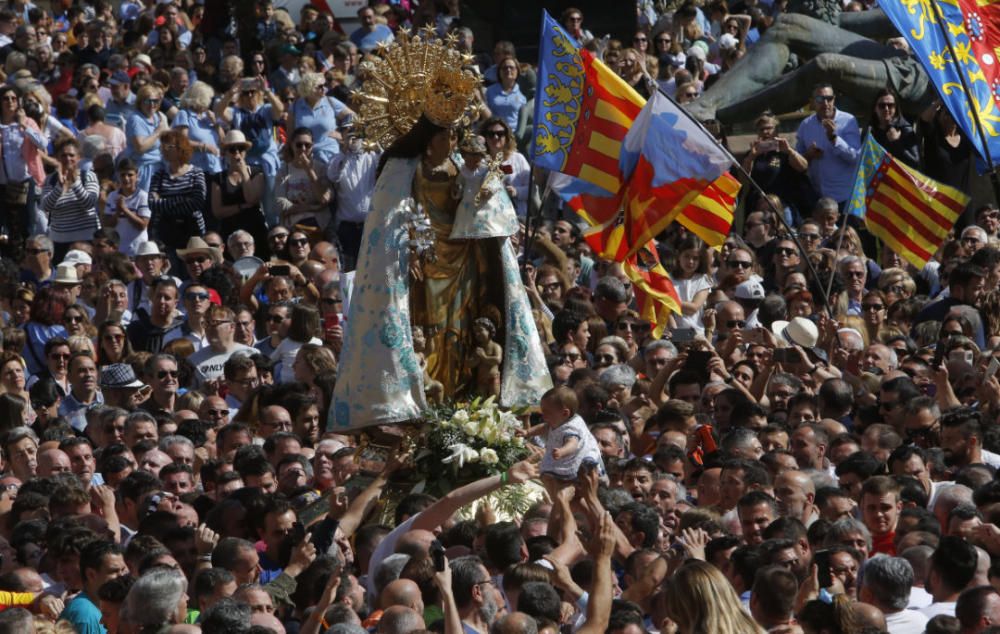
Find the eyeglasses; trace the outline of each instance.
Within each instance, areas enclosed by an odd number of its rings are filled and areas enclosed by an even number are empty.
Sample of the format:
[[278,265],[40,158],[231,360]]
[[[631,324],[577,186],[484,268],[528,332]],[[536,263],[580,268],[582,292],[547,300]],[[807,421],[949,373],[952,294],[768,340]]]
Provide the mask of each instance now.
[[280,323],[285,320],[285,316],[275,315],[269,315],[266,320],[270,323]]
[[197,255],[199,256],[194,256],[185,259],[185,263],[189,265],[202,263],[208,260],[209,258],[203,255]]
[[143,105],[154,105],[160,103],[160,99],[156,98],[147,98],[142,100]]
[[864,304],[863,308],[868,311],[882,311],[885,307],[885,305],[880,303],[873,303],[869,304]]
[[750,269],[752,266],[752,262],[748,261],[736,260],[731,260],[726,262],[727,266],[730,268],[735,268]]
[[69,354],[51,354],[50,353],[49,358],[55,360],[67,360],[69,359],[71,355]]
[[157,378],[161,380],[165,379],[169,377],[175,379],[179,377],[179,372],[176,370],[162,370],[157,372]]
[[69,323],[82,323],[84,320],[82,316],[65,316],[65,321]]
[[342,304],[343,300],[340,298],[322,298],[320,303],[331,305],[338,304]]
[[895,109],[896,105],[892,102],[880,102],[876,105],[880,109]]
[[797,235],[802,239],[808,241],[815,241],[820,239],[820,235],[816,233],[803,233],[801,232]]
[[795,254],[796,250],[792,248],[781,247],[775,249],[775,253],[782,256],[790,256]]
[[502,138],[506,136],[506,131],[501,129],[502,130],[491,130],[486,133],[487,138]]
[[820,95],[816,96],[814,100],[818,103],[825,103],[823,102],[829,103],[835,101],[835,96],[831,95]]
[[496,582],[492,579],[489,579],[473,584],[478,587],[478,586],[485,585],[491,585],[496,586]]
[[727,320],[727,326],[729,329],[744,328],[746,324],[745,320]]
[[298,149],[310,149],[314,146],[313,145],[312,143],[304,142],[296,142],[295,144],[295,148]]
[[220,243],[206,242],[207,246],[213,248],[221,249],[222,248],[222,244]]
[[226,151],[230,154],[243,154],[247,151],[244,148],[240,147],[229,147]]
[[613,363],[616,361],[616,357],[612,355],[608,354],[601,354],[599,355],[595,355],[595,361],[602,363]]
[[634,39],[633,37],[633,41],[638,42],[647,42],[647,38],[645,37],[635,37]]
[[844,275],[851,278],[860,279],[865,277],[865,271],[849,271]]
[[103,339],[107,341],[119,341],[124,340],[124,334],[109,334],[104,334]]
[[672,39],[670,38],[658,38],[655,40],[657,44],[670,44],[672,43]]
[[210,417],[223,416],[228,416],[231,410],[228,409],[207,409],[207,413]]
[[204,301],[209,299],[209,294],[205,292],[189,292],[184,295],[185,300],[194,301]]
[[237,380],[233,380],[230,382],[237,384],[247,387],[256,387],[260,382],[258,377],[250,377],[245,379]]
[[291,239],[287,241],[292,246],[306,246],[310,241],[306,238],[298,238],[296,239]]
[[560,353],[559,358],[563,361],[576,361],[582,358],[580,353]]

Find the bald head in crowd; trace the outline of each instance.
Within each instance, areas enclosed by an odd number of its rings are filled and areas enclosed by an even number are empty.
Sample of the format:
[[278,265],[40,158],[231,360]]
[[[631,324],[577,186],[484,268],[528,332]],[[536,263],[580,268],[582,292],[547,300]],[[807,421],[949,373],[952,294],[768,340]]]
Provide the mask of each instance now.
[[408,634],[414,631],[425,629],[425,623],[421,614],[410,608],[401,606],[394,606],[385,610],[378,624],[377,634]]
[[57,448],[51,448],[40,452],[38,456],[37,475],[40,477],[48,477],[58,473],[67,472],[71,472],[71,464],[69,456],[64,452]]
[[419,586],[413,581],[409,579],[396,579],[388,584],[379,595],[379,600],[383,609],[386,609],[393,606],[401,606],[413,609],[417,612],[422,614],[424,610],[424,605]]
[[505,615],[494,622],[490,629],[490,634],[538,634],[538,628],[535,619],[528,615],[520,612],[514,612]]

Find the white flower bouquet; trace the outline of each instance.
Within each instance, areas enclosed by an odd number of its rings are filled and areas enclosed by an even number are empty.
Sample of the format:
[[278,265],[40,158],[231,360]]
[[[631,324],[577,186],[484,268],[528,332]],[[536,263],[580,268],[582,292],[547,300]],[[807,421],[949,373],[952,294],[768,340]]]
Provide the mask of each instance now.
[[[527,457],[531,453],[523,437],[517,434],[523,427],[517,414],[500,408],[493,397],[466,402],[442,405],[431,411],[425,418],[427,423],[414,459],[417,484],[414,490],[441,496],[458,487],[481,478],[503,473],[513,464]],[[504,487],[508,494],[493,497],[491,501],[498,511],[523,512],[530,503],[530,496],[518,491],[521,487]]]

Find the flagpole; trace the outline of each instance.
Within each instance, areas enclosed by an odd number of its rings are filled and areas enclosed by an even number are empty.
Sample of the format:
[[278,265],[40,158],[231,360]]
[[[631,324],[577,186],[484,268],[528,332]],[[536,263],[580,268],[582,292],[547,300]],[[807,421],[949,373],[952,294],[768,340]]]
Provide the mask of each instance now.
[[[536,214],[540,216],[542,207],[544,202],[544,198],[539,200],[538,208],[533,214],[534,198],[532,194],[534,186],[535,168],[534,162],[530,164],[529,177],[528,197],[525,222],[525,241],[524,250],[525,258],[522,267],[523,271],[527,265],[529,256],[537,231],[538,222],[532,222],[533,218]],[[547,194],[548,188],[543,196]]]
[[827,291],[801,242],[796,234],[788,224],[782,211],[777,208],[759,184],[754,180],[750,174],[732,154],[711,132],[707,130],[701,122],[687,111],[683,106],[679,104],[657,85],[657,91],[672,103],[711,140],[719,150],[728,155],[738,171],[766,202],[788,234],[788,239],[796,245],[809,272],[813,277],[822,295],[829,314],[833,316]]
[[[850,214],[845,212],[839,232],[835,253],[835,258],[839,254],[846,232],[847,224],[847,219]],[[826,297],[831,293],[835,275],[831,275],[826,288]],[[865,133],[862,137],[862,147],[864,147],[869,135],[871,132],[871,127],[866,125]]]
[[934,7],[935,14],[937,18],[938,25],[952,59],[958,66],[958,75],[966,97],[972,115],[974,126],[982,146],[983,156],[987,164],[996,204],[1000,206],[1000,180],[989,149],[988,143],[979,114],[978,109],[964,72],[954,49],[952,40],[945,25],[945,20],[942,12],[936,0],[931,0],[930,4]]

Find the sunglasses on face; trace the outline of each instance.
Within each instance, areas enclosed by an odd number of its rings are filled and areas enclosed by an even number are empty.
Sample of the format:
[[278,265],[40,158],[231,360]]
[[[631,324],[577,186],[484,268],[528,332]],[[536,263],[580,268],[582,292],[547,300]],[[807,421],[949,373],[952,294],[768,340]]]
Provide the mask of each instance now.
[[864,309],[868,311],[882,311],[885,307],[885,305],[880,303],[874,303],[870,304],[865,304]]
[[815,97],[815,101],[818,103],[829,103],[835,101],[835,96],[829,95],[823,95]]
[[185,299],[191,301],[204,301],[209,299],[209,294],[205,292],[189,292],[184,294]]
[[743,320],[727,320],[727,327],[730,329],[734,329],[738,328],[741,329],[746,326],[746,322]]
[[300,238],[296,239],[291,239],[287,242],[292,246],[304,246],[308,244],[308,239],[304,238]]
[[210,259],[206,256],[194,256],[196,257],[189,258],[185,260],[185,263],[189,265],[196,264],[200,264]]
[[790,256],[795,254],[796,250],[792,248],[782,247],[775,250],[776,254],[783,256]]
[[730,261],[727,261],[727,266],[730,268],[736,268],[747,269],[751,268],[752,264],[750,261],[741,261],[734,260]]
[[285,317],[278,315],[269,315],[267,319],[270,323],[278,324],[282,323],[285,319]]
[[179,372],[175,370],[171,371],[167,370],[162,370],[157,373],[157,378],[161,380],[168,378],[168,377],[176,379],[179,375]]

